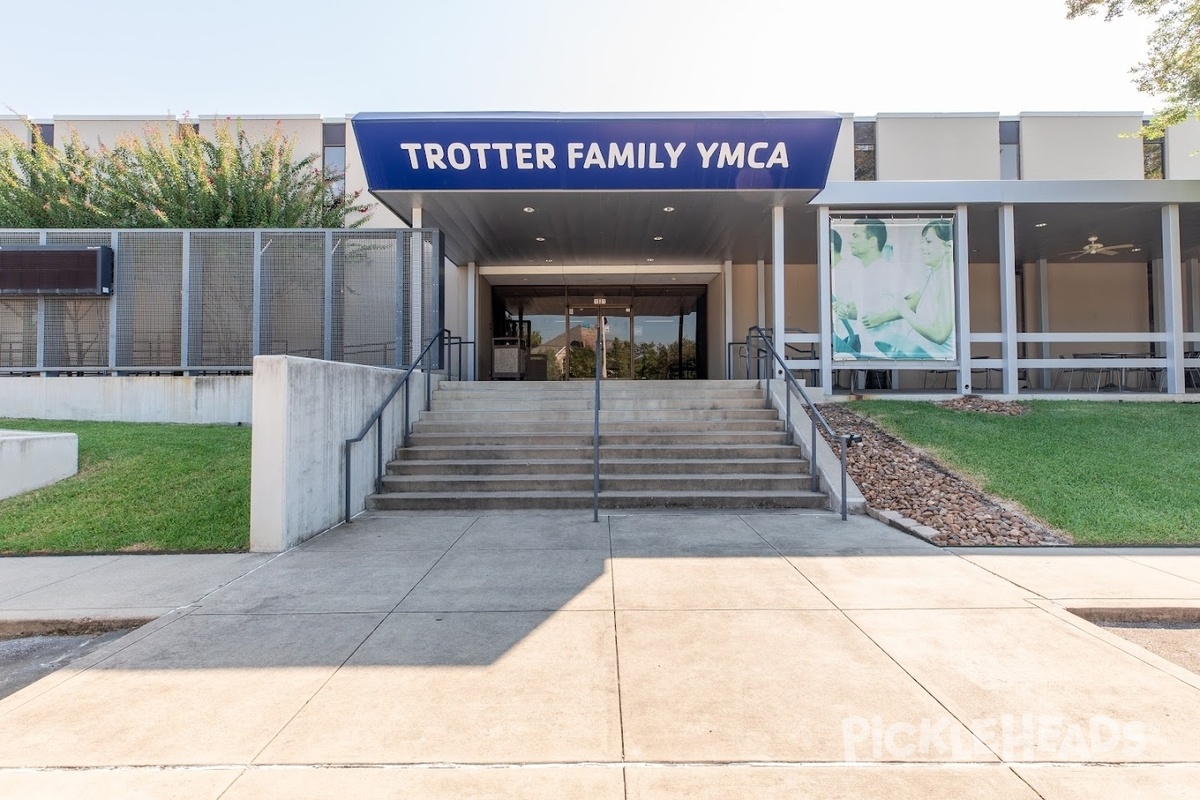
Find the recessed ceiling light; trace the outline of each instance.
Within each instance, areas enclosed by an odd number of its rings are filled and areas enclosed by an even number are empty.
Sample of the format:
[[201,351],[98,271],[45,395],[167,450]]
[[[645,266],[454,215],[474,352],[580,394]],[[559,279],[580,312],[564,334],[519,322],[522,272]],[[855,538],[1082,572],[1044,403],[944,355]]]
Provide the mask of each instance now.
[[672,282],[673,281],[675,281],[678,279],[675,277],[671,277]]
[[1036,228],[1043,228],[1047,227],[1048,223],[1042,222],[1034,224]]
[[652,258],[646,258],[647,262],[652,262],[656,259]]
[[522,209],[525,213],[532,213],[536,210],[535,209],[534,207],[527,206]]
[[528,280],[528,278],[523,278],[522,280],[523,282],[527,282]]
[[675,211],[675,207],[671,206],[667,206],[663,208],[664,212],[669,212],[667,213],[673,212]]
[[1132,252],[1141,252],[1142,250],[1143,249],[1139,247],[1138,248],[1134,248],[1133,247]]
[[546,263],[553,263],[554,259],[545,259]]
[[541,242],[545,242],[546,238],[541,236],[537,236],[539,237],[536,237],[536,241]]
[[660,236],[657,236],[653,237],[654,241],[662,241],[664,237]]

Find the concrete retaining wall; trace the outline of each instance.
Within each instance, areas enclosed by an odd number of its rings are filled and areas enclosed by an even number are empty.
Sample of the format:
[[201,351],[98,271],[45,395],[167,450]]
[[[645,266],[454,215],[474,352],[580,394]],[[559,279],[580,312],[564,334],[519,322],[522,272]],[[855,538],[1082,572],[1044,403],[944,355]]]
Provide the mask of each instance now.
[[[286,356],[258,356],[254,360],[251,511],[251,550],[258,552],[281,552],[341,522],[344,510],[344,441],[358,433],[402,374],[394,370]],[[354,515],[364,510],[366,496],[374,491],[376,447],[374,430],[353,449],[351,507]],[[385,461],[390,459],[400,442],[403,423],[403,394],[394,399],[383,419]],[[413,374],[409,410],[415,420],[423,407],[426,376],[418,372]]]
[[20,418],[203,424],[248,424],[251,420],[251,402],[252,380],[251,376],[119,376],[39,377],[0,377],[0,417]]
[[76,474],[78,470],[78,436],[72,433],[54,433],[23,431],[0,430],[0,500],[49,485]]

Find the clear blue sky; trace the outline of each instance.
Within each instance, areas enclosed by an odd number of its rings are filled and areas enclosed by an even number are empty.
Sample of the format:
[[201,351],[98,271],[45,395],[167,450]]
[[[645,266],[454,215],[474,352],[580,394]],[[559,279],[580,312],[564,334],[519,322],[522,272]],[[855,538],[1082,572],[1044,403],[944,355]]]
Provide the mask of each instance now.
[[1149,26],[1143,19],[1065,21],[1063,0],[607,0],[356,0],[352,2],[213,0],[185,3],[143,0],[65,0],[48,4],[8,1],[4,13],[4,44],[0,51],[0,107],[38,118],[77,114],[163,114],[316,113],[333,116],[365,111],[519,110],[829,110],[867,114],[885,111],[1153,110],[1154,99],[1136,93],[1127,71],[1143,55]]

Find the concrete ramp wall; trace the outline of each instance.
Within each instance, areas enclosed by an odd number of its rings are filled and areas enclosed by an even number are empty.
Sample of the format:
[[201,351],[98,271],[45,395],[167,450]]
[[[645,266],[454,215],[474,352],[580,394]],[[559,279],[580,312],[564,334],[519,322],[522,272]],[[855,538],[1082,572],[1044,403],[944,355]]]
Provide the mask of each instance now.
[[[251,519],[251,550],[258,552],[281,552],[341,522],[344,514],[344,441],[358,433],[403,374],[395,370],[286,356],[261,356],[254,358],[253,381]],[[365,509],[365,497],[375,491],[376,443],[374,430],[353,449],[351,509],[355,515]],[[404,415],[402,391],[383,416],[383,459],[390,460],[401,440]],[[415,421],[424,405],[426,375],[416,371],[411,378],[410,411]]]
[[0,377],[0,417],[18,418],[201,424],[248,424],[251,419],[251,398],[252,380],[250,376],[120,376],[8,377]]

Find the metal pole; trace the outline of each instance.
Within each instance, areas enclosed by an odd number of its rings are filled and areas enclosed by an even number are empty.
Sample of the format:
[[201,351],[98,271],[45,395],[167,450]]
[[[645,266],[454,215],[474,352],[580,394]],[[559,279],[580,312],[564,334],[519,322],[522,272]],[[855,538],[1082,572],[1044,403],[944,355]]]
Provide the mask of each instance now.
[[819,472],[817,468],[817,437],[818,433],[817,428],[816,414],[814,413],[811,418],[811,438],[810,461],[810,471],[813,491],[819,491]]
[[351,470],[352,466],[351,459],[351,442],[346,442],[344,446],[345,460],[345,493],[344,506],[345,512],[344,517],[344,521],[349,523],[351,519]]
[[791,398],[791,393],[790,388],[785,385],[786,407],[786,444],[790,445],[794,443],[794,437],[792,427]]
[[376,448],[377,462],[376,479],[375,483],[376,487],[376,493],[382,493],[382,477],[384,468],[383,453],[383,416],[381,415],[376,423]]
[[601,400],[600,383],[600,352],[603,346],[602,340],[603,332],[601,327],[596,340],[595,367],[593,452],[593,522],[598,523],[599,494],[600,490],[599,463],[600,423],[600,404]]
[[409,446],[410,390],[410,381],[405,381],[404,386],[404,412],[403,425],[402,446],[406,447]]
[[844,522],[848,519],[847,486],[847,442],[848,438],[845,434],[840,437],[841,449],[841,517]]

